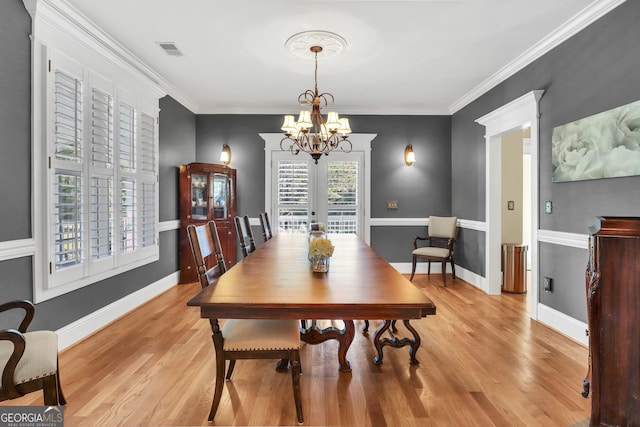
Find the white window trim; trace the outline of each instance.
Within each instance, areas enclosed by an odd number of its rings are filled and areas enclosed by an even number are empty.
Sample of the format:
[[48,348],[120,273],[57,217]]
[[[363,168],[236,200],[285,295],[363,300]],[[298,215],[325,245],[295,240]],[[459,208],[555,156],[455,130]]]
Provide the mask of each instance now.
[[[362,202],[363,214],[363,220],[362,229],[364,242],[370,245],[371,223],[371,145],[373,140],[378,134],[364,134],[352,133],[348,136],[352,144],[352,151],[364,153],[364,162],[363,166],[364,180],[364,193]],[[272,204],[272,178],[273,152],[281,152],[280,143],[284,136],[282,133],[259,133],[260,137],[265,141],[265,209],[269,214],[271,218],[275,218],[275,213],[270,211]],[[308,154],[301,152],[298,156],[308,156]]]
[[138,253],[134,260],[126,264],[118,263],[113,268],[102,271],[90,272],[81,279],[73,282],[50,286],[50,207],[51,197],[49,188],[48,149],[49,138],[48,131],[49,109],[48,62],[50,54],[54,51],[60,52],[83,65],[88,70],[106,76],[118,88],[126,89],[134,94],[137,109],[155,118],[155,129],[156,149],[158,148],[158,99],[167,94],[158,84],[161,80],[155,73],[68,4],[57,0],[22,0],[32,17],[32,204],[31,214],[33,239],[36,243],[33,264],[34,301],[38,303],[136,268],[159,259],[159,234],[160,228],[158,202],[159,195],[158,182],[159,151],[156,151],[155,170],[156,191],[155,198],[155,234],[156,244]]

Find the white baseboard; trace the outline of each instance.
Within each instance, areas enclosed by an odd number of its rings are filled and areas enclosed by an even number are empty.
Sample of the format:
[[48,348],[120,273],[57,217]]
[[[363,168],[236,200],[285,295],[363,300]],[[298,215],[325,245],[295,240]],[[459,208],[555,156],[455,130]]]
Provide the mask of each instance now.
[[[482,290],[484,290],[484,277],[456,265],[456,277],[457,277]],[[412,265],[410,262],[402,262],[398,263],[390,263],[396,270],[402,274],[410,274]],[[418,262],[416,269],[416,274],[427,274],[427,263],[423,262]],[[441,263],[432,263],[431,270],[431,274],[441,274]],[[447,264],[447,272],[451,272],[449,264]]]
[[175,272],[146,287],[124,297],[92,313],[56,331],[58,335],[58,343],[59,351],[77,342],[86,337],[158,295],[176,285],[179,281],[179,272]]
[[556,331],[585,346],[588,346],[588,337],[585,332],[588,328],[587,324],[571,317],[563,313],[542,304],[538,304],[538,321],[548,326]]
[[[585,333],[588,325],[565,314],[542,304],[538,304],[538,317],[537,321],[544,324],[561,334],[585,346],[588,346],[588,338]],[[456,266],[456,276],[483,291],[485,278],[463,268]],[[411,263],[392,263],[391,265],[398,271],[403,274],[411,274]],[[427,267],[426,263],[418,263],[416,270],[416,274],[427,274]],[[441,267],[439,263],[432,263],[431,274],[441,274]]]

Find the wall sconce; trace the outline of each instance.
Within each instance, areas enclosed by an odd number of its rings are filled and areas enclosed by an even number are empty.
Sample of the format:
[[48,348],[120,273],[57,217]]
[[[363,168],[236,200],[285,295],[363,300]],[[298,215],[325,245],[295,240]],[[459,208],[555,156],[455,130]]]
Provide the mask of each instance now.
[[404,159],[407,166],[411,166],[415,161],[415,155],[412,147],[412,143],[405,147],[404,154]]
[[223,146],[222,151],[220,157],[220,161],[225,164],[223,165],[227,165],[230,163],[231,159],[231,153],[230,148],[227,144],[223,144]]

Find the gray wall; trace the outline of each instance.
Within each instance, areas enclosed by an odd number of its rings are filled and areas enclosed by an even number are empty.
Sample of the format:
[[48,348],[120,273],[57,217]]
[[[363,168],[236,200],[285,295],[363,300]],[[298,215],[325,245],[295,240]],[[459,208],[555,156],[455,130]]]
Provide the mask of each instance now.
[[[4,202],[0,207],[0,242],[31,238],[31,169],[31,143],[30,42],[31,20],[21,0],[2,0],[0,7],[0,89],[6,96],[0,97],[0,135],[3,151],[0,160],[0,197]],[[34,329],[43,328],[58,329],[93,312],[178,270],[178,230],[160,233],[160,257],[159,261],[49,300],[37,305],[37,313],[32,325]],[[179,219],[177,164],[193,161],[195,157],[195,115],[167,96],[160,100],[160,177],[160,221]],[[0,302],[15,299],[33,299],[32,257],[0,261]],[[1,318],[0,328],[6,326]]]
[[[0,180],[11,185],[0,185],[0,198],[3,202],[0,211],[0,241],[31,238],[31,164],[30,160],[31,146],[30,142],[31,134],[30,118],[31,114],[30,94],[31,78],[31,46],[29,37],[31,30],[31,20],[21,0],[0,1],[0,94],[0,146],[2,150],[0,157]],[[6,277],[2,274],[2,266],[0,266],[0,277]]]
[[[478,118],[532,90],[545,89],[545,93],[540,102],[539,169],[540,200],[537,207],[540,213],[540,229],[585,234],[597,215],[640,215],[640,176],[562,183],[551,183],[551,135],[554,127],[640,99],[640,34],[637,24],[640,20],[640,2],[630,1],[623,4],[593,24],[453,115],[452,121],[453,211],[464,218],[485,221],[484,127],[473,122]],[[553,294],[540,293],[540,299],[544,304],[586,322],[586,307],[584,289],[584,274],[588,252],[555,245],[541,244],[540,249],[540,279],[546,276],[554,277],[556,290]],[[553,200],[553,214],[545,215],[543,204],[545,200]]]
[[[451,211],[451,167],[450,134],[451,124],[449,116],[350,116],[350,124],[355,133],[377,133],[372,145],[371,164],[372,175],[371,218],[387,218],[426,217],[430,215],[449,215]],[[232,152],[231,166],[237,169],[237,213],[255,218],[264,208],[264,142],[259,133],[279,133],[282,115],[198,115],[196,136],[198,161],[217,163],[223,143],[229,144]],[[413,236],[425,233],[426,227],[375,227],[372,231],[372,247],[390,262],[410,262],[410,250]],[[412,144],[418,161],[410,167],[406,166],[403,159],[404,149],[407,144]],[[386,210],[386,200],[399,200],[399,210]]]
[[[534,89],[547,89],[540,103],[540,200],[554,200],[554,214],[545,216],[540,203],[540,228],[584,234],[596,215],[637,215],[640,207],[640,177],[632,177],[569,183],[551,183],[551,132],[554,126],[640,99],[640,32],[636,30],[640,18],[640,1],[623,4],[603,18],[451,116],[355,116],[351,118],[355,132],[379,134],[372,144],[372,218],[399,218],[454,214],[463,219],[485,221],[485,153],[484,128],[474,122],[477,118]],[[194,115],[168,96],[160,102],[160,221],[179,219],[177,165],[196,161],[217,163],[222,143],[230,144],[233,153],[232,166],[238,170],[238,211],[254,217],[264,208],[264,144],[258,132],[279,132],[281,115]],[[0,198],[5,201],[0,208],[0,242],[31,238],[30,59],[30,18],[21,0],[2,0],[0,4],[0,87],[5,95],[0,100],[0,138],[4,149],[0,161],[0,180],[11,185],[0,185]],[[59,328],[178,270],[178,231],[160,233],[160,261],[39,304],[35,326]],[[543,303],[585,321],[583,278],[587,252],[544,243],[540,248],[541,275],[555,278],[556,292],[539,296]],[[0,299],[32,298],[32,258],[26,257],[0,262]],[[409,261],[407,246],[413,236],[425,232],[424,227],[373,227],[372,246],[389,261]],[[484,233],[462,229],[456,251],[459,265],[484,276]],[[408,168],[402,162],[403,149],[409,143],[413,144],[418,161]],[[389,212],[384,205],[387,200],[399,200],[399,210]]]
[[180,216],[179,207],[179,165],[196,161],[196,115],[169,96],[160,99],[159,134],[160,144],[159,177],[160,198],[159,221],[179,220]]

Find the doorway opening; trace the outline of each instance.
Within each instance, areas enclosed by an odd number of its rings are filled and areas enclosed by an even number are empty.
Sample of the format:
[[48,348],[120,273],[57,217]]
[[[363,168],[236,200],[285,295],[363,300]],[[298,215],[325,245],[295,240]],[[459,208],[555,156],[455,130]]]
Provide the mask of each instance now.
[[[312,162],[307,161],[312,159],[308,154],[302,153],[295,155],[281,149],[280,145],[283,135],[279,133],[261,133],[260,135],[265,142],[265,209],[271,218],[280,217],[281,212],[285,216],[288,209],[291,213],[291,223],[282,226],[286,229],[299,227],[298,220],[310,222],[318,221],[345,230],[357,229],[356,233],[365,243],[370,244],[371,228],[370,208],[371,192],[371,143],[378,134],[350,134],[349,139],[353,145],[350,153],[333,152],[328,156],[324,156],[318,161],[328,164],[320,168]],[[308,188],[319,197],[312,196],[303,206],[289,206],[286,200],[278,200],[279,166],[299,168],[296,174],[305,168],[304,164],[308,164],[308,168],[318,168],[313,174],[307,174],[309,180]],[[340,183],[353,183],[354,179],[358,181],[356,197],[343,189]],[[280,227],[279,223],[273,230],[276,234]],[[346,173],[356,169],[356,173]],[[331,180],[336,181],[332,185]],[[341,188],[340,192],[335,190]]]
[[502,263],[503,276],[502,291],[520,293],[527,292],[527,274],[531,267],[531,204],[531,158],[530,127],[525,127],[502,135],[501,140],[501,197],[502,201],[501,214],[501,238],[503,254]]
[[502,276],[501,271],[502,248],[501,243],[502,218],[501,209],[503,202],[501,194],[502,188],[502,171],[501,158],[502,136],[519,129],[530,127],[530,140],[531,154],[530,158],[531,172],[531,192],[530,196],[531,228],[531,282],[529,299],[530,305],[529,316],[536,320],[538,316],[538,260],[537,233],[539,221],[538,198],[538,103],[544,92],[543,90],[534,90],[478,119],[475,121],[486,127],[485,139],[486,144],[486,225],[485,260],[485,278],[482,286],[484,291],[491,295],[499,295],[501,291]]

